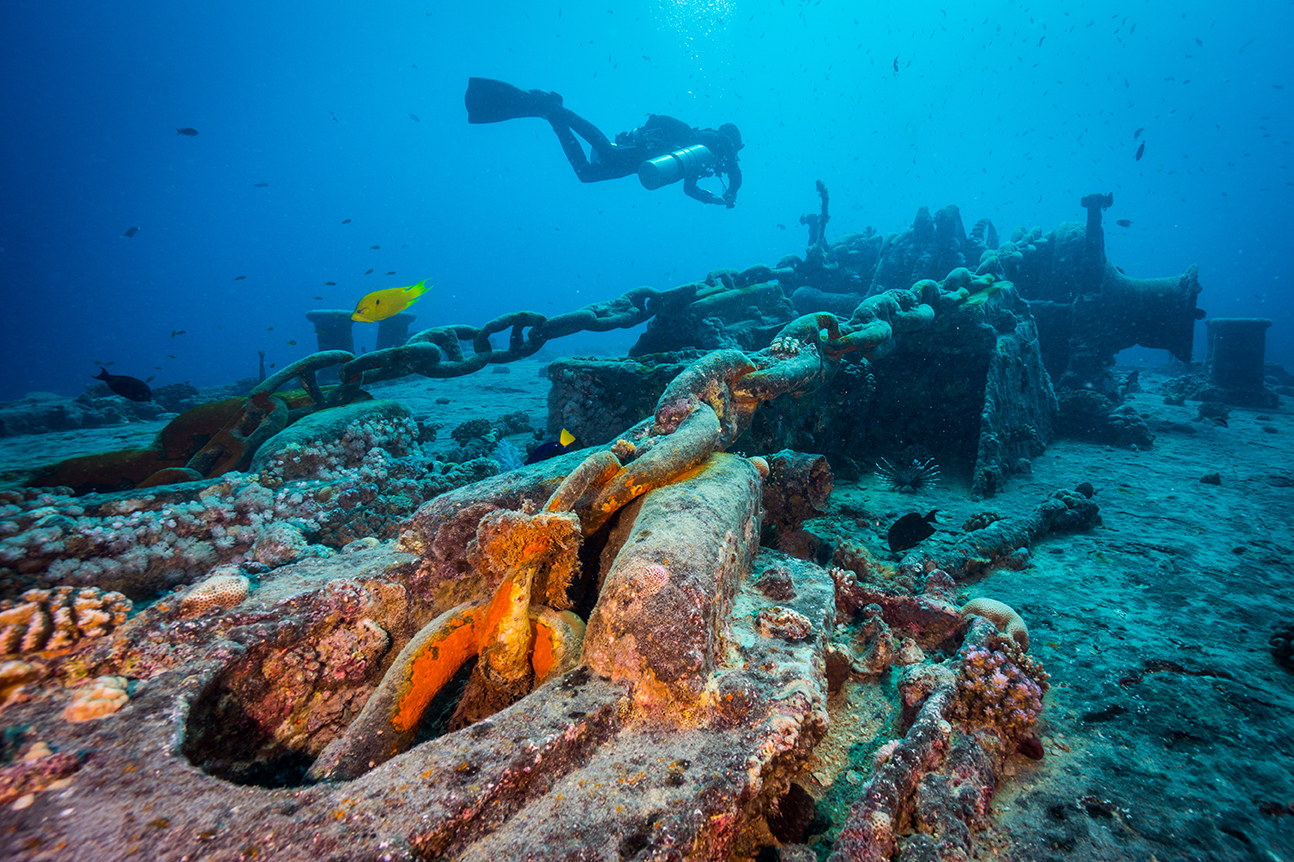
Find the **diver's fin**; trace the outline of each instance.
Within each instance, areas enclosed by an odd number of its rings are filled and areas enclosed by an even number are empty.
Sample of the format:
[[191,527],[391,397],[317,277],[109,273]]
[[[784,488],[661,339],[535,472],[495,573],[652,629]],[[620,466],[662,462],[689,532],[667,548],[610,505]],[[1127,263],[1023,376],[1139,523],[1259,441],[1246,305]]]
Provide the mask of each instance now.
[[465,103],[468,113],[468,122],[475,124],[500,122],[521,117],[547,117],[557,108],[562,107],[561,95],[536,90],[526,91],[501,81],[470,76],[465,96]]

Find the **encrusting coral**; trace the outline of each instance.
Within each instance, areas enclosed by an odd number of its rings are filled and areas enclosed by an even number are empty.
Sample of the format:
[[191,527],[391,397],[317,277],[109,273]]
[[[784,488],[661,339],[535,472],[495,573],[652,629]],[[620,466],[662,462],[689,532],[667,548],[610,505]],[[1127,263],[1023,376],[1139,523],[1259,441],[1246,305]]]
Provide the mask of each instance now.
[[82,639],[102,636],[125,621],[133,605],[124,595],[91,587],[77,589],[67,585],[53,589],[34,589],[23,592],[20,602],[0,601],[0,654],[20,654],[70,647]]
[[75,498],[67,487],[0,492],[0,595],[15,596],[26,588],[55,584],[116,590],[138,600],[190,583],[222,564],[238,564],[250,559],[276,567],[310,555],[326,556],[356,539],[393,537],[400,522],[424,502],[448,490],[497,474],[498,464],[483,458],[456,466],[427,461],[416,442],[416,425],[398,415],[358,418],[338,430],[338,439],[312,442],[298,434],[281,448],[266,452],[260,473],[226,473],[219,481]]
[[69,722],[76,723],[88,721],[115,713],[129,701],[128,682],[123,676],[104,676],[96,679],[78,693],[64,711],[64,716]]
[[958,700],[952,714],[965,721],[989,723],[997,728],[1007,739],[1016,740],[1026,735],[1033,727],[1042,709],[1042,699],[1048,688],[1049,676],[1040,664],[1026,654],[1024,648],[1014,640],[1000,635],[990,635],[985,646],[971,646],[964,648],[960,656],[958,682]]

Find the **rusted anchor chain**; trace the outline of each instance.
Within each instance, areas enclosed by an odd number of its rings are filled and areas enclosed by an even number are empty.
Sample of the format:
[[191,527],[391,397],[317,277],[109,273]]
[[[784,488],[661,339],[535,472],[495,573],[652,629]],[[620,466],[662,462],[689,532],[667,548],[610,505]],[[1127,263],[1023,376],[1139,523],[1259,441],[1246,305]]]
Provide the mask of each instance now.
[[[828,376],[835,366],[825,364],[817,346],[820,331],[836,332],[835,317],[826,314],[801,317],[787,326],[770,347],[751,356],[735,350],[713,351],[689,366],[669,384],[659,400],[654,416],[627,431],[615,445],[624,447],[628,462],[605,481],[590,502],[578,508],[585,531],[595,530],[615,512],[647,491],[668,484],[702,464],[712,453],[728,448],[747,428],[758,403],[788,392],[812,388]],[[802,335],[811,341],[801,342],[794,335]]]
[[271,395],[293,378],[299,377],[303,388],[308,392],[315,405],[322,406],[325,398],[316,380],[316,373],[320,370],[352,360],[354,355],[345,350],[332,350],[313,353],[286,366],[252,388],[250,395],[263,393]]
[[[552,339],[584,331],[605,331],[636,326],[653,316],[657,311],[648,304],[662,296],[662,292],[648,287],[638,287],[612,300],[589,304],[579,309],[550,318],[536,312],[518,311],[500,316],[478,328],[466,325],[436,327],[416,333],[403,345],[369,353],[349,360],[341,369],[342,389],[349,393],[360,385],[415,374],[437,378],[457,377],[473,373],[487,365],[511,362],[531,356]],[[495,349],[490,341],[490,336],[510,329],[507,348]],[[471,343],[474,349],[470,357],[464,353],[461,343]]]
[[894,289],[865,299],[856,307],[841,336],[828,342],[826,349],[829,355],[838,355],[852,351],[860,351],[868,359],[879,359],[892,351],[895,345],[894,335],[918,330],[930,325],[936,316],[933,307],[924,304],[912,290]]

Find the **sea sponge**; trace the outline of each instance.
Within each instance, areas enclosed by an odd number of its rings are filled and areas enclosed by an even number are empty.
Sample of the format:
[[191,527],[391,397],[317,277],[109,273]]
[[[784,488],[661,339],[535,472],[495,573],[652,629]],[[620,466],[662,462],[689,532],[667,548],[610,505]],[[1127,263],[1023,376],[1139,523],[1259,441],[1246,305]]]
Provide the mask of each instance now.
[[792,609],[780,606],[761,609],[755,619],[756,630],[764,637],[780,639],[793,642],[803,640],[810,636],[813,632],[812,622],[802,614]]
[[0,601],[0,654],[21,654],[43,650],[61,649],[71,646],[81,639],[101,636],[126,620],[132,607],[131,601],[120,593],[104,591],[94,587],[78,588],[64,586],[53,589],[29,590],[23,593],[20,602]]
[[0,662],[0,707],[6,705],[22,686],[35,679],[39,676],[39,668],[29,663],[17,660]]
[[180,610],[182,615],[189,617],[204,615],[214,609],[225,609],[230,608],[242,602],[250,592],[250,581],[246,576],[226,571],[222,573],[214,574],[196,585],[180,600]]
[[964,616],[968,617],[976,615],[985,617],[1000,631],[1012,637],[1026,652],[1029,648],[1029,634],[1024,620],[1014,609],[1002,602],[981,596],[968,602],[958,611]]
[[128,682],[126,678],[118,676],[104,676],[95,679],[78,693],[64,711],[64,717],[68,722],[78,723],[95,719],[114,713],[127,703],[130,697],[127,692]]

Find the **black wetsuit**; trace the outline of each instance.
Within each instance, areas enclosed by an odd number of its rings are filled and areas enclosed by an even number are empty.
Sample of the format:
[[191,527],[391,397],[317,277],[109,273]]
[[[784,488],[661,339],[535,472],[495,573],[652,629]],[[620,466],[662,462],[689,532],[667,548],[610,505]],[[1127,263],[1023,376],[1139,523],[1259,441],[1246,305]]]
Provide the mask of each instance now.
[[[721,177],[727,175],[727,188],[722,198],[700,188],[695,177],[684,178],[684,190],[687,195],[703,203],[724,204],[730,208],[735,205],[735,198],[742,181],[736,150],[731,140],[721,132],[711,129],[696,129],[675,118],[654,114],[638,129],[617,135],[614,143],[591,123],[562,106],[548,117],[567,157],[580,180],[587,183],[624,177],[636,173],[642,162],[696,144],[704,144],[716,158],[708,173]],[[588,142],[593,152],[592,161],[587,157],[576,135]]]

